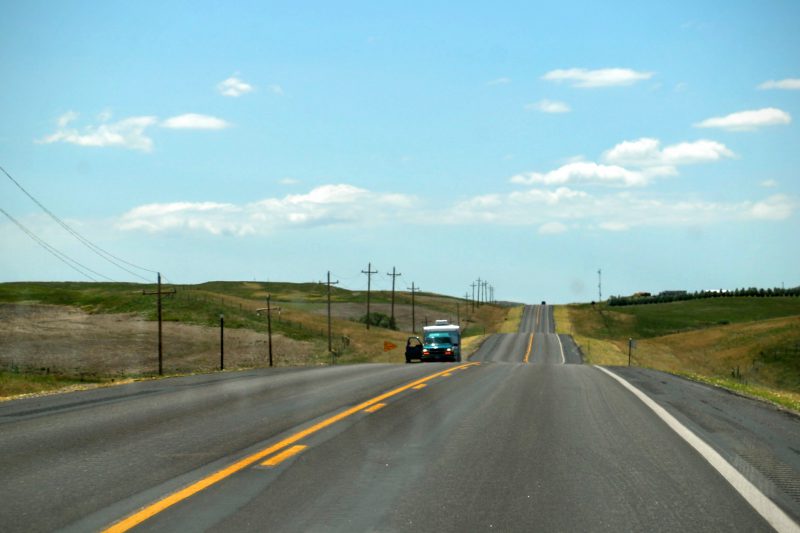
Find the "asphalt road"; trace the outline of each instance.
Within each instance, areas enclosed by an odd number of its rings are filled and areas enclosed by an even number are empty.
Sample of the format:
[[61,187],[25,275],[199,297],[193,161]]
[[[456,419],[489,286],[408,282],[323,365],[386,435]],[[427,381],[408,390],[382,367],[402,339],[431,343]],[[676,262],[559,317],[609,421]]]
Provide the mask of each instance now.
[[[226,531],[476,531],[769,531],[770,526],[715,468],[628,389],[600,369],[582,364],[570,338],[556,335],[550,306],[527,307],[518,334],[491,337],[469,362],[461,364],[369,365],[329,368],[259,371],[178,378],[0,404],[0,531],[97,531],[115,523],[152,531],[203,530]],[[661,373],[636,369],[614,369],[705,441],[795,521],[800,517],[800,420],[771,407]]]

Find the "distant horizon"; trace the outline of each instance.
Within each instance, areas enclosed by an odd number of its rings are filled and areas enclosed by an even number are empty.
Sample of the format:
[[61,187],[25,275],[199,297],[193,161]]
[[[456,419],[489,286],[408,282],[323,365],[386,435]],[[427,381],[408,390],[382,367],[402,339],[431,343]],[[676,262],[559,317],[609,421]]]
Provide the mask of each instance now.
[[[694,290],[684,289],[663,289],[659,291],[635,291],[634,293],[605,295],[601,303],[616,298],[628,298],[634,296],[638,292],[649,292],[654,296],[659,296],[665,293],[674,292],[685,292],[689,294],[712,293],[719,291],[727,293],[732,293],[738,290],[800,290],[800,285],[788,287],[765,287],[751,286],[731,288],[705,289]],[[210,283],[268,283],[306,285],[325,285],[325,281],[321,281],[234,280],[217,279],[191,283],[162,281],[162,285],[177,286],[195,286]],[[130,281],[118,281],[54,280],[19,280],[17,281],[0,281],[0,285],[5,284],[48,283],[109,284],[127,284],[149,286],[158,282]],[[572,301],[566,302],[542,300],[536,301],[522,301],[511,299],[496,299],[492,302],[481,301],[481,305],[485,303],[523,305],[537,305],[544,301],[548,305],[565,305],[598,303],[597,299],[592,299],[584,301]],[[469,303],[473,300],[466,300],[464,295],[459,296],[435,291],[423,290],[417,294],[428,294],[450,298]],[[339,285],[334,289],[342,289],[352,292],[367,292],[367,287],[347,287]],[[381,288],[383,289],[372,289],[372,293],[391,293],[391,289]],[[407,294],[411,291],[397,288],[395,292]],[[753,296],[745,295],[739,297],[755,297]],[[782,297],[796,297],[791,295]]]

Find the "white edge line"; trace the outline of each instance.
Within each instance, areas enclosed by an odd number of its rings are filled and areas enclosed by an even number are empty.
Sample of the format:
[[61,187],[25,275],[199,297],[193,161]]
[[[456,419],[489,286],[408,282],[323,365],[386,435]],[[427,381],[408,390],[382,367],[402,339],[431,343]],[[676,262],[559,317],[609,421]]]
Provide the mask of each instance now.
[[674,431],[691,446],[728,481],[735,490],[778,532],[800,532],[800,526],[756,487],[709,445],[675,418],[661,406],[623,378],[600,366],[594,366],[616,380],[636,396],[668,425]]
[[555,334],[558,340],[560,348],[560,352],[562,361],[562,364],[565,364],[565,359],[563,347],[562,342],[559,335],[557,333]]

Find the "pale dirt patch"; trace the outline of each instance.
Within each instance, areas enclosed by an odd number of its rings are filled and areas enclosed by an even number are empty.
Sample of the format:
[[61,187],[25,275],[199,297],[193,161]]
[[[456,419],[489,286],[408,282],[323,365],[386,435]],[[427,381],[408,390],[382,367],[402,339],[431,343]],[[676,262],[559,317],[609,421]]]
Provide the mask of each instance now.
[[[0,368],[17,368],[21,371],[46,371],[74,375],[132,375],[151,374],[157,371],[157,322],[144,320],[137,314],[89,314],[75,307],[17,303],[0,305]],[[219,328],[163,322],[163,357],[165,373],[183,373],[213,370],[219,368]],[[267,358],[267,338],[265,334],[243,329],[225,329],[225,369],[265,366]],[[273,352],[275,364],[281,366],[304,365],[314,361],[314,343],[293,340],[278,334],[273,334]]]

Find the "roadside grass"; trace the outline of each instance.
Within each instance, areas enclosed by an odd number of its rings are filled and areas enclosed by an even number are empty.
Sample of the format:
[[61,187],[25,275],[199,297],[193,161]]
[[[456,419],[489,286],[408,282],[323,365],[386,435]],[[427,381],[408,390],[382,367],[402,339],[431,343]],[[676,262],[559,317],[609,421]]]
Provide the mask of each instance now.
[[498,333],[518,333],[524,307],[525,306],[519,305],[520,306],[515,306],[509,309],[504,321],[499,328]]
[[571,313],[580,321],[584,332],[596,338],[621,339],[633,338],[637,339],[657,337],[670,334],[724,325],[758,321],[774,318],[800,315],[800,298],[786,297],[722,297],[658,304],[609,307],[604,304],[597,305],[583,304],[570,306]]
[[[556,320],[559,332],[571,333],[582,350],[588,363],[605,365],[628,365],[628,338],[637,340],[632,356],[632,365],[663,370],[770,400],[796,410],[800,397],[800,299],[784,298],[730,298],[640,306],[620,312],[619,308],[584,305],[560,306],[556,308]],[[658,324],[659,309],[664,313],[664,324]]]
[[99,384],[109,381],[97,378],[80,378],[56,375],[45,375],[41,374],[12,372],[0,370],[0,401],[6,398],[39,393],[62,390],[66,388],[84,388],[93,384]]
[[709,377],[693,373],[675,373],[692,380],[730,390],[743,395],[766,401],[800,413],[800,393],[747,384],[732,378]]

